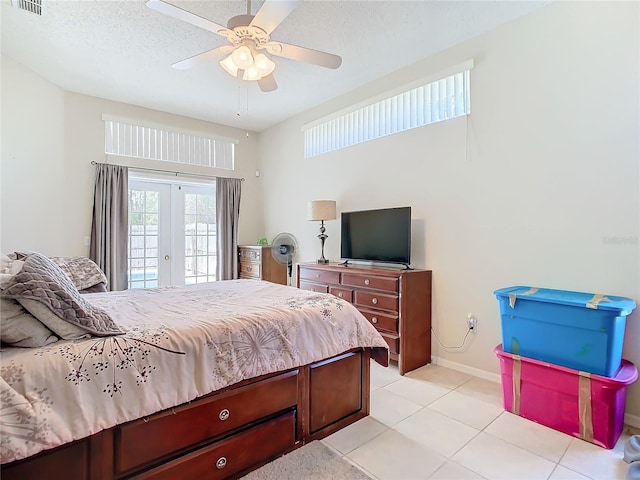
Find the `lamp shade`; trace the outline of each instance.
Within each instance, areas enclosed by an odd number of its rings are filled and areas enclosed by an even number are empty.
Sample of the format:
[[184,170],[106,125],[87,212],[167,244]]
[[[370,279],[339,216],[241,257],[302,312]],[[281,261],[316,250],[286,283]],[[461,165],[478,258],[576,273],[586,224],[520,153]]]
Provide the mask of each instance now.
[[336,219],[336,202],[332,200],[315,200],[308,203],[307,220],[311,221],[332,220]]
[[232,56],[233,55],[230,55],[226,57],[226,58],[219,62],[219,63],[223,68],[226,71],[232,76],[235,77],[237,76],[238,68],[233,61]]
[[254,64],[254,59],[250,48],[245,45],[241,45],[234,50],[231,55],[233,62],[237,67],[239,69],[243,69],[245,70]]

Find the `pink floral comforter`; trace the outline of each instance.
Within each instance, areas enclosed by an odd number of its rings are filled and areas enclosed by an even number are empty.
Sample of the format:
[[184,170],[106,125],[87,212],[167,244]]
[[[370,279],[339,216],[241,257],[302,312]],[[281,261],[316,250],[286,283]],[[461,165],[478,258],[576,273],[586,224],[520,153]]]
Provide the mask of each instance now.
[[58,342],[41,348],[5,348],[0,353],[0,463],[7,463],[98,432],[104,429],[181,404],[242,380],[311,363],[359,347],[374,347],[377,360],[385,366],[388,357],[387,344],[375,329],[350,303],[328,294],[320,294],[266,282],[250,280],[235,280],[188,286],[90,294],[83,296],[91,303],[106,310],[127,334],[117,336]]

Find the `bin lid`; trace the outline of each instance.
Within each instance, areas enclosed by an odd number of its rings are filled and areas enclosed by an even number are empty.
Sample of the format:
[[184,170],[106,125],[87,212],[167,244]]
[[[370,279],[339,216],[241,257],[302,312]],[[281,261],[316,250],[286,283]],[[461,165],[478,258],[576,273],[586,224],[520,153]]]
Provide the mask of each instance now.
[[526,286],[510,286],[493,291],[497,298],[505,297],[509,298],[510,305],[514,307],[517,299],[522,299],[587,308],[603,310],[617,311],[622,317],[630,314],[636,306],[635,300],[623,297],[607,295],[541,288]]

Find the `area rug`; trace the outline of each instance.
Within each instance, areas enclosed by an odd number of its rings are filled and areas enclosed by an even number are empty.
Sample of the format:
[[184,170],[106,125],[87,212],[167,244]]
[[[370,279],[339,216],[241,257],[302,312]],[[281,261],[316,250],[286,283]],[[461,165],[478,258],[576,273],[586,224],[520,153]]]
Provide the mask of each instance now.
[[314,441],[283,456],[243,477],[241,480],[370,480],[370,477],[319,441]]

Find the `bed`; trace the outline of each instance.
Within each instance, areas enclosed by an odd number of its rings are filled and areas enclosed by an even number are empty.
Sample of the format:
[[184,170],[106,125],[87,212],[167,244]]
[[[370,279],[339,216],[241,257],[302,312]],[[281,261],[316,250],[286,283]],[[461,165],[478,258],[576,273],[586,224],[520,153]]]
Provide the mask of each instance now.
[[[76,303],[70,324],[86,329],[83,335],[34,348],[4,347],[0,353],[0,398],[2,410],[0,440],[1,475],[3,479],[59,478],[100,480],[113,479],[237,478],[287,452],[338,430],[369,414],[369,371],[371,358],[386,366],[388,361],[387,344],[377,331],[351,304],[329,294],[320,294],[258,280],[236,280],[179,287],[72,295],[74,301],[107,316],[86,327]],[[28,305],[24,295],[42,295],[33,288],[27,294],[13,283],[3,290],[3,296]],[[63,307],[68,298],[57,298],[54,306]]]

